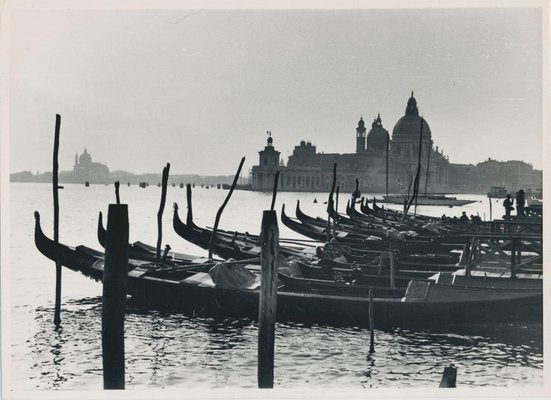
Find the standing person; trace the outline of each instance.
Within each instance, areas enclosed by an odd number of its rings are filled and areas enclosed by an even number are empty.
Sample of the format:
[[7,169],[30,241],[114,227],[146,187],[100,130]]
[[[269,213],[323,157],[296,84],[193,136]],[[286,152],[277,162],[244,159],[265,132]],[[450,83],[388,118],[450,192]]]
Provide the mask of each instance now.
[[507,194],[507,195],[503,202],[503,206],[505,209],[505,216],[509,217],[511,214],[511,210],[513,210],[513,201],[510,194]]
[[517,216],[524,216],[525,196],[524,189],[523,191],[522,189],[517,192],[516,197]]

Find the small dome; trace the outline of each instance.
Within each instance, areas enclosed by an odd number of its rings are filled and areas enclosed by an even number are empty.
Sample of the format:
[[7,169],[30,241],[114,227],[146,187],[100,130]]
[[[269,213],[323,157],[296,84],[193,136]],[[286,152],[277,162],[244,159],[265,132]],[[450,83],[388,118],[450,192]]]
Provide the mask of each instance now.
[[358,127],[364,127],[365,125],[365,121],[364,123],[363,117],[361,117],[358,123]]
[[372,124],[372,127],[367,136],[367,150],[373,150],[375,149],[380,150],[386,150],[387,141],[389,138],[389,134],[387,130],[383,128],[381,119],[379,114],[377,118],[375,118]]
[[80,154],[79,160],[79,164],[86,165],[91,163],[92,162],[91,155],[88,153],[86,147],[81,155]]

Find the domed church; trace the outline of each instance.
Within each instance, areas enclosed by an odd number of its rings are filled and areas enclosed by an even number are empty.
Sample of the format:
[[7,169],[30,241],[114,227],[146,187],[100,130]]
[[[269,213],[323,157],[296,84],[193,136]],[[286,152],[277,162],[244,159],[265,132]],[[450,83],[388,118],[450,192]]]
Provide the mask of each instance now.
[[442,191],[447,187],[449,162],[442,152],[438,152],[438,147],[434,148],[429,125],[419,114],[417,103],[412,90],[411,96],[408,100],[404,116],[399,119],[394,126],[390,148],[390,158],[394,175],[395,191],[403,193],[409,186],[409,181],[414,180],[417,168],[419,153],[419,144],[421,140],[421,161],[420,190],[424,191],[427,174],[427,165],[429,165],[428,186],[430,185],[429,192]]
[[[428,176],[427,192],[434,192],[447,190],[449,161],[437,147],[433,148],[432,134],[429,125],[419,114],[417,102],[412,93],[407,102],[405,113],[396,123],[392,131],[392,138],[384,127],[380,113],[374,118],[368,133],[362,116],[358,122],[356,129],[356,152],[347,154],[329,153],[317,153],[316,147],[309,142],[302,141],[295,148],[285,167],[279,160],[279,154],[273,147],[273,137],[269,136],[266,148],[259,153],[259,165],[253,166],[251,184],[252,190],[271,190],[274,180],[275,172],[280,170],[279,189],[290,191],[329,191],[331,186],[333,164],[337,163],[337,183],[342,191],[354,191],[356,177],[360,182],[360,190],[365,193],[384,193],[386,189],[386,177],[388,172],[388,188],[390,193],[407,193],[410,181],[413,182],[417,170],[419,151],[419,142],[421,137],[421,169],[420,192],[424,191]],[[427,176],[427,164],[429,164],[429,172]]]
[[72,173],[67,178],[67,182],[76,182],[80,183],[88,181],[91,183],[102,183],[109,180],[109,169],[106,165],[92,161],[92,158],[86,147],[81,155],[75,154],[75,162]]

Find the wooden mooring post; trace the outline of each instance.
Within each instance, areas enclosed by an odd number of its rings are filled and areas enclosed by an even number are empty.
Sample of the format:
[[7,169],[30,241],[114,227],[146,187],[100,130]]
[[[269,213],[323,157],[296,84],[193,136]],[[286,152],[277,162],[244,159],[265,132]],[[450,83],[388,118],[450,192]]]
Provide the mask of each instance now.
[[374,347],[374,300],[373,289],[369,289],[369,318],[370,340],[370,348],[369,353],[374,353],[375,352]]
[[476,247],[476,241],[475,237],[473,237],[470,242],[470,243],[467,248],[465,270],[465,276],[470,278],[471,274],[471,270],[475,259]]
[[354,192],[352,196],[352,210],[355,210],[356,202],[359,191],[359,181],[357,177],[355,180],[355,188]]
[[125,361],[124,338],[124,321],[128,274],[128,243],[129,233],[128,208],[126,204],[110,204],[108,213],[104,269],[103,276],[102,321],[102,343],[103,377],[104,389],[125,389]]
[[[52,180],[53,192],[54,222],[54,242],[59,244],[59,202],[58,191],[59,187],[58,182],[58,171],[59,167],[58,162],[59,140],[60,132],[61,116],[56,113],[56,118],[54,139],[53,160]],[[61,323],[60,311],[61,295],[61,285],[62,281],[61,277],[62,271],[62,266],[60,262],[56,260],[56,275],[55,298],[54,320],[54,324],[57,328]]]
[[162,231],[162,217],[166,201],[166,197],[168,181],[170,165],[168,162],[163,169],[162,177],[162,181],[161,198],[159,210],[157,214],[158,234],[156,249],[156,263],[159,264],[161,259],[161,253]]
[[395,283],[395,260],[392,241],[389,242],[389,246],[390,270],[390,286],[391,290],[396,288]]
[[[277,191],[279,179],[280,172],[278,170],[275,175],[274,182],[273,190],[272,194],[272,198],[270,210],[274,210],[275,203],[277,195]],[[297,202],[297,206],[298,208],[298,204]]]
[[231,186],[229,191],[223,203],[217,212],[211,236],[209,245],[208,258],[212,259],[214,245],[218,227],[221,215],[231,196],[235,188],[239,178],[241,171],[243,165],[246,157],[243,157],[240,162],[238,169]]
[[187,183],[186,187],[187,207],[188,208],[187,215],[186,224],[190,227],[193,221],[192,200],[192,185]]
[[274,374],[274,354],[275,332],[275,322],[277,305],[278,249],[278,245],[279,233],[277,221],[277,216],[275,210],[265,210],[263,214],[260,237],[261,245],[261,284],[259,302],[259,322],[258,345],[258,371],[257,375],[259,388],[273,388]]
[[340,188],[339,185],[337,185],[336,190],[336,195],[335,208],[336,218],[338,215],[338,211],[339,195]]
[[330,220],[331,220],[330,212],[333,202],[333,196],[335,188],[336,182],[336,175],[337,165],[335,162],[333,166],[332,184],[330,193],[328,198],[327,207],[327,212],[328,216],[327,219],[327,226],[326,230],[327,236],[327,242],[330,242],[332,236],[331,233],[331,224]]
[[511,248],[510,269],[510,278],[514,280],[516,276],[515,276],[517,260],[516,252],[517,250],[517,240],[513,239],[511,241]]
[[439,387],[442,388],[456,388],[457,368],[451,366],[449,367],[445,367],[443,373],[441,381]]
[[114,183],[115,191],[116,200],[116,204],[120,204],[120,200],[119,191],[120,183],[119,181],[115,181]]

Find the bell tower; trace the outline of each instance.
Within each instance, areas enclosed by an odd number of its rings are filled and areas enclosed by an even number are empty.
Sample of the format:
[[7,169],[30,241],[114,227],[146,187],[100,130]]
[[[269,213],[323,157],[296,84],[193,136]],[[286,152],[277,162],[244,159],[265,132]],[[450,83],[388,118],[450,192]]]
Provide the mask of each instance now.
[[365,123],[363,119],[363,117],[361,117],[358,123],[358,127],[356,129],[356,153],[360,153],[365,151],[366,149],[366,132]]
[[275,167],[279,166],[279,158],[280,152],[276,151],[273,146],[273,139],[271,135],[271,131],[267,131],[268,138],[267,139],[267,144],[263,150],[259,152],[259,165],[266,167]]

